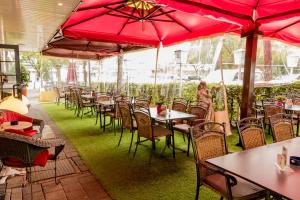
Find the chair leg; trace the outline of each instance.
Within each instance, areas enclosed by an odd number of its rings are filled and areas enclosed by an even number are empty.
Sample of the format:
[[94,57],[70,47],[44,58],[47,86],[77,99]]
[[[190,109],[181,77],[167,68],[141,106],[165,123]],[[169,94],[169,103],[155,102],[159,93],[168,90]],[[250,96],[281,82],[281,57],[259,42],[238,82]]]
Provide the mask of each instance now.
[[173,158],[175,158],[175,146],[174,137],[174,133],[170,136],[172,137],[172,141],[173,145],[172,143],[173,151]]
[[98,119],[98,115],[99,115],[97,111],[96,112],[96,120],[95,125],[97,125]]
[[121,134],[119,140],[118,145],[119,147],[122,139],[123,133],[123,126],[121,129]]
[[188,138],[188,142],[187,153],[188,158],[189,156],[190,147],[191,137],[189,133],[188,132],[187,140]]
[[54,167],[55,173],[55,183],[58,184],[57,177],[57,162],[55,158],[55,169]]
[[129,148],[128,153],[130,153],[133,141],[134,135],[134,131],[132,131],[132,135],[130,144]]
[[117,119],[113,119],[113,123],[114,135],[116,135],[116,127],[115,122],[116,124],[115,120]]
[[197,178],[197,182],[196,189],[196,193],[195,200],[198,200],[199,196],[200,188],[200,181],[198,180],[198,176]]
[[136,146],[133,157],[135,157],[139,143],[140,143],[140,137],[138,135],[137,139]]

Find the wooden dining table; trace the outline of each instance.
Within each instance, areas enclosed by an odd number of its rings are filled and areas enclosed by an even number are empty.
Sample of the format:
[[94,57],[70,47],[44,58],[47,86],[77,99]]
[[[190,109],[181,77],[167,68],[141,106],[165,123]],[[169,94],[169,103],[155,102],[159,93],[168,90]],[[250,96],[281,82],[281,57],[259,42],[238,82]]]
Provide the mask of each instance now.
[[173,121],[176,120],[182,119],[182,120],[195,118],[198,116],[187,113],[173,110],[169,109],[166,110],[166,114],[165,115],[159,114],[157,113],[157,109],[156,107],[152,107],[149,109],[151,118],[156,121],[165,122],[170,130],[171,130],[172,134],[173,155],[174,159],[175,157],[175,145],[174,136]]
[[[218,168],[250,182],[268,190],[285,198],[299,200],[300,198],[300,167],[291,165],[289,169],[282,172],[277,168],[275,164],[277,161],[277,154],[281,154],[283,146],[288,149],[288,156],[300,156],[300,138],[295,138],[290,140],[285,141],[271,144],[245,151],[241,152],[234,153],[219,157],[207,160],[206,162]],[[289,158],[288,161],[289,164]]]

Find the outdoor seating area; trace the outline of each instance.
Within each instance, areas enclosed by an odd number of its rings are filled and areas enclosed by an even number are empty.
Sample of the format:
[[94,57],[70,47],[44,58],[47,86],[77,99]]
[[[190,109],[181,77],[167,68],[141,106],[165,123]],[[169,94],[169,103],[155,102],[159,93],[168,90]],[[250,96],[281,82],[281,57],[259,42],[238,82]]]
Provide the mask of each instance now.
[[242,0],[238,1],[216,0],[63,0],[52,1],[39,0],[2,0],[0,7],[0,200],[129,200],[133,199],[144,200],[160,199],[167,200],[255,199],[294,200],[300,199],[298,188],[300,181],[300,34],[300,0]]

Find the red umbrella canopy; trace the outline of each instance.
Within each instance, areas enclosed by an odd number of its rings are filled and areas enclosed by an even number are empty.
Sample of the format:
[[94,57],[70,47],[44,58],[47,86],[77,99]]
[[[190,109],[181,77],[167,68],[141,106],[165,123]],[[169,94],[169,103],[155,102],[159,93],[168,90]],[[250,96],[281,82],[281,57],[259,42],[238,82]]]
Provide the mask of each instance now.
[[222,21],[218,21],[205,17],[200,17],[196,15],[176,10],[166,6],[159,5],[141,0],[84,0],[77,10],[73,13],[61,27],[64,36],[75,39],[83,40],[104,41],[118,43],[126,43],[130,44],[157,47],[162,43],[164,46],[187,40],[235,30],[239,28],[237,24],[232,24]]
[[67,84],[75,84],[73,85],[77,84],[77,76],[76,67],[74,63],[70,63],[68,68],[67,77]]
[[263,36],[280,40],[300,46],[300,0],[241,0],[237,1],[229,0],[156,0],[156,2],[185,12],[197,14],[201,16],[206,16],[215,20],[229,22],[241,26],[241,30],[235,31],[242,35],[246,35],[251,32],[254,31]]
[[42,55],[49,56],[59,57],[68,58],[82,59],[93,60],[100,60],[111,56],[114,54],[102,54],[97,52],[89,51],[73,50],[55,47],[47,47],[49,48],[45,48],[41,51]]

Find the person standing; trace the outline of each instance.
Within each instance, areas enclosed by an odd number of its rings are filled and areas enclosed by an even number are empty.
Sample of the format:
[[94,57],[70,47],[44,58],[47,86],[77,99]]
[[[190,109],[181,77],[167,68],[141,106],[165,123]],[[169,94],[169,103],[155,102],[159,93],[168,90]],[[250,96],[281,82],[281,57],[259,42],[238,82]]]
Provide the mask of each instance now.
[[199,104],[200,105],[207,108],[208,110],[208,111],[206,119],[212,121],[214,121],[214,114],[213,110],[211,97],[212,97],[208,89],[205,81],[201,81],[198,86],[197,91],[197,101]]

